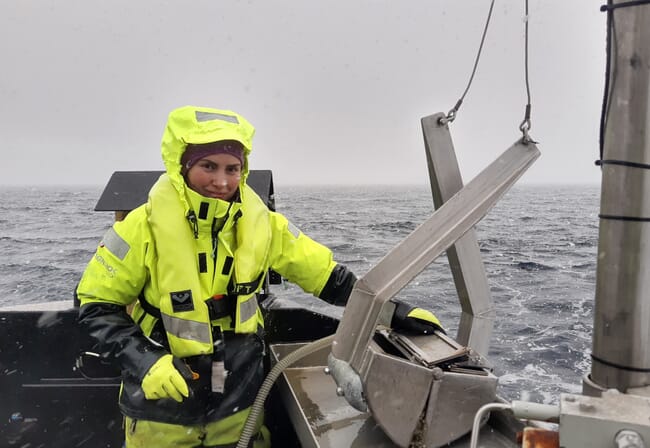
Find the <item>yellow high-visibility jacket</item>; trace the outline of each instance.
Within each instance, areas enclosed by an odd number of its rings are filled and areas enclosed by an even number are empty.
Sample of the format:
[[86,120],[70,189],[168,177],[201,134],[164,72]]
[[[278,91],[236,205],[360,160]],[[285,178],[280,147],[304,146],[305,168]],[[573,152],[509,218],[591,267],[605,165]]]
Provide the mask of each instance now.
[[[338,268],[330,250],[302,233],[282,215],[271,211],[246,183],[253,128],[244,118],[232,112],[188,106],[171,112],[162,142],[162,153],[167,171],[151,189],[147,203],[134,210],[108,230],[87,267],[77,288],[77,295],[81,302],[80,323],[97,342],[99,350],[118,361],[123,371],[123,387],[120,399],[121,410],[130,417],[182,424],[195,424],[219,419],[250,406],[261,382],[264,347],[260,334],[264,322],[255,297],[268,270],[272,269],[310,293],[319,297]],[[208,392],[210,386],[200,382],[189,387],[196,389],[190,398],[179,404],[171,400],[145,401],[139,384],[152,364],[167,352],[187,360],[193,368],[199,369],[203,359],[214,357],[215,336],[226,333],[226,368],[234,378],[221,395]],[[180,159],[188,143],[204,143],[235,138],[245,146],[245,159],[238,197],[231,202],[204,197],[187,187],[181,174]],[[231,314],[210,315],[210,300],[230,301]],[[125,307],[135,304],[130,316],[126,315]]]

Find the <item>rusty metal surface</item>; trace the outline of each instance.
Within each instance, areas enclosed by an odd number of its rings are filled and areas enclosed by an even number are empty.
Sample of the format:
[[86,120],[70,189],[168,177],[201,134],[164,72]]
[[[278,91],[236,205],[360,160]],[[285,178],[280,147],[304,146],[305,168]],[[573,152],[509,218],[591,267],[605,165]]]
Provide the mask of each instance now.
[[546,429],[526,427],[522,434],[522,448],[559,448],[559,433],[556,431]]

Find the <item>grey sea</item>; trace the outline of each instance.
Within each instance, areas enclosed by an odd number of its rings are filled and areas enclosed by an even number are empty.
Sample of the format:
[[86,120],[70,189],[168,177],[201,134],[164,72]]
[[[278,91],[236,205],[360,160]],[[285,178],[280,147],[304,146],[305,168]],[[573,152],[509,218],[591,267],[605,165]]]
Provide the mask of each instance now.
[[[583,374],[589,371],[595,282],[599,195],[599,186],[523,186],[514,187],[476,227],[482,256],[496,309],[496,318],[488,357],[499,380],[499,392],[505,398],[557,404],[561,392],[579,393]],[[0,187],[0,306],[72,299],[73,289],[101,237],[114,220],[111,213],[93,211],[102,187]],[[280,187],[276,186],[276,207],[304,232],[332,249],[338,261],[347,265],[360,277],[432,213],[433,205],[428,187]],[[461,309],[444,254],[397,294],[400,299],[431,310],[439,317],[450,335],[456,334]],[[282,301],[298,303],[330,313],[340,312],[305,294],[294,285],[284,284],[274,290]]]

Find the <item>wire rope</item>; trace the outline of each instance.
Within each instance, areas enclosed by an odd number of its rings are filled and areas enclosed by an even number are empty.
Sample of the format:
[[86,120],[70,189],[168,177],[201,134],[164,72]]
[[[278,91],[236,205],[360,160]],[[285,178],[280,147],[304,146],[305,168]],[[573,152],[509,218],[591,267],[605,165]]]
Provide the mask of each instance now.
[[454,120],[459,109],[470,88],[477,70],[478,65],[489,26],[494,5],[495,0],[492,0],[490,6],[479,46],[471,74],[465,90],[452,109],[447,113],[446,117],[441,118],[441,124],[445,124]]
[[519,128],[523,135],[522,139],[523,143],[534,142],[529,135],[529,131],[532,127],[530,118],[531,114],[531,98],[529,76],[529,1],[525,0],[525,38],[524,61],[525,81],[527,100],[525,108],[524,118],[519,127]]
[[[527,102],[526,103],[524,117],[518,128],[523,133],[522,140],[523,143],[537,143],[530,137],[529,132],[531,128],[531,93],[529,75],[529,1],[525,0],[525,37],[524,60],[524,72]],[[491,19],[495,1],[491,0],[490,6],[477,53],[469,80],[461,96],[451,110],[443,117],[439,121],[441,125],[453,122],[457,115],[458,111],[464,100],[473,82],[474,77],[477,71],[479,61],[482,53],[483,47]]]

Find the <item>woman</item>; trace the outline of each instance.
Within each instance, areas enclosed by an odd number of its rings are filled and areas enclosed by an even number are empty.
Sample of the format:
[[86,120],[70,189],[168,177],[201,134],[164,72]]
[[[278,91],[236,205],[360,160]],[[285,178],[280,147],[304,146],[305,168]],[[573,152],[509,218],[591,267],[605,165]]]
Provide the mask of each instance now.
[[[97,342],[98,350],[121,365],[123,380],[119,401],[125,419],[126,447],[157,447],[234,446],[263,379],[263,320],[256,297],[270,268],[313,295],[335,305],[344,305],[357,278],[344,266],[334,262],[331,250],[307,237],[280,214],[269,210],[246,182],[254,128],[243,117],[231,111],[189,106],[171,111],[162,140],[162,155],[166,171],[151,189],[147,203],[129,213],[126,218],[109,229],[85,271],[76,292],[81,302],[80,324]],[[268,431],[261,426],[254,447],[270,446]],[[432,315],[421,310],[417,316],[426,323]],[[125,310],[134,303],[130,316]]]

